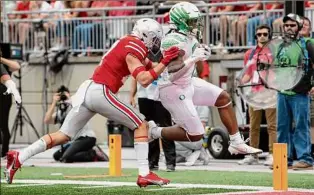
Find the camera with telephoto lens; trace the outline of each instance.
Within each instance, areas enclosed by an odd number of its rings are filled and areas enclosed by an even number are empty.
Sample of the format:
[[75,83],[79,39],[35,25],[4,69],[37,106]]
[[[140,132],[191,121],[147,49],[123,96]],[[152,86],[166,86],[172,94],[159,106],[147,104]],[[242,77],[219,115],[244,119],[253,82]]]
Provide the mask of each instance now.
[[69,89],[63,85],[56,91],[60,94],[60,99],[57,105],[57,109],[58,109],[57,113],[56,122],[57,122],[61,124],[63,123],[67,114],[68,106],[69,108],[70,104],[67,100],[68,100],[66,93],[69,93]]
[[66,92],[69,93],[69,89],[63,85],[61,86],[60,87],[57,92],[60,93],[60,101],[66,101],[68,98],[66,94],[65,95]]

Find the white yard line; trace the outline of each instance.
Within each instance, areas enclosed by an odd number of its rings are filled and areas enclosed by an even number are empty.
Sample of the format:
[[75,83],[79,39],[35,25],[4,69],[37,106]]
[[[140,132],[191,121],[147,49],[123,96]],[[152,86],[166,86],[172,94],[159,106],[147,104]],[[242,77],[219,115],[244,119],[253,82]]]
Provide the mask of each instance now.
[[97,186],[93,186],[79,187],[74,187],[72,188],[81,189],[86,189],[95,188],[99,188],[110,187],[112,186],[108,186],[101,185]]
[[[18,179],[13,181],[15,182],[13,183],[30,184],[65,184],[80,185],[101,186],[115,187],[116,186],[138,186],[133,182],[120,182],[98,181],[92,181],[64,180],[24,180]],[[230,185],[222,185],[200,184],[190,184],[175,183],[167,185],[167,187],[174,188],[207,188],[226,189],[245,190],[266,191],[272,191],[273,189],[272,187],[258,186],[252,186]],[[290,191],[310,192],[314,192],[314,190],[298,188],[289,188]],[[1,183],[6,183],[2,179]]]
[[18,187],[22,187],[37,186],[52,185],[54,184],[41,184],[37,183],[39,184],[27,184],[17,185],[11,184],[13,185],[7,185],[7,187],[13,188]]
[[145,189],[145,191],[157,191],[170,190],[174,190],[179,189],[181,188],[171,187],[164,187],[164,188],[150,189]]
[[247,195],[245,194],[250,195],[266,193],[273,193],[271,194],[278,192],[286,192],[290,194],[291,194],[291,191],[294,192],[299,193],[297,192],[308,193],[312,193],[310,194],[314,195],[314,192],[309,190],[307,191],[302,191],[298,190],[298,191],[290,190],[289,188],[289,191],[251,191],[235,192],[229,192],[213,194],[214,193],[206,194],[192,194],[195,195]]

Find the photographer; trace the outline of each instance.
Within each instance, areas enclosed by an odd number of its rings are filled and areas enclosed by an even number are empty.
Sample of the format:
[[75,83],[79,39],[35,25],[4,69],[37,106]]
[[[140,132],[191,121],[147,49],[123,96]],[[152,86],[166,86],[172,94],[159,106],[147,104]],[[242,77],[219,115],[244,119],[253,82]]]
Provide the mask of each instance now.
[[[1,157],[5,157],[7,152],[8,153],[10,136],[8,124],[9,118],[9,114],[12,102],[12,99],[10,94],[13,94],[16,102],[21,104],[21,97],[16,87],[15,83],[11,80],[11,76],[12,72],[17,70],[20,69],[20,65],[17,62],[0,57],[0,79],[1,79],[0,86],[0,128],[2,136],[1,135],[2,150]],[[1,57],[1,49],[0,51],[0,55]]]
[[[108,161],[108,157],[96,144],[96,139],[94,131],[90,127],[89,123],[83,127],[73,140],[73,141],[61,146],[61,149],[55,152],[53,156],[55,160],[67,163],[74,162],[80,162],[103,161]],[[45,116],[44,121],[47,124],[58,124],[62,125],[66,116],[72,108],[70,97],[69,89],[62,85],[58,90],[56,94],[54,94],[52,103],[49,108]]]

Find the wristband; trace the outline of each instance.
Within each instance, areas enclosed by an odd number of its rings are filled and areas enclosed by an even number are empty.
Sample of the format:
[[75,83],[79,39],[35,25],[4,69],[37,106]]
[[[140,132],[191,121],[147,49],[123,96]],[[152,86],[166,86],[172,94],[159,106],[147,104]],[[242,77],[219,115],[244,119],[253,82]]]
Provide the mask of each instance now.
[[158,76],[154,69],[150,69],[149,72],[152,76],[154,80],[158,79]]

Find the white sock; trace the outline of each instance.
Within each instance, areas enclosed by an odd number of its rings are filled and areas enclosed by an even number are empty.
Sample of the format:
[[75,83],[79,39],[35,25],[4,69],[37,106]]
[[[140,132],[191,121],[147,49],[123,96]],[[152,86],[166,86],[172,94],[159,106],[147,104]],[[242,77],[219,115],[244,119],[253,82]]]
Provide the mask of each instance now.
[[239,132],[235,133],[237,134],[229,135],[230,139],[230,142],[234,144],[238,144],[243,143],[243,140]]
[[19,153],[19,160],[22,165],[27,159],[28,159],[33,156],[37,154],[45,151],[47,147],[47,145],[44,139],[41,138],[29,146]]
[[144,176],[148,175],[149,173],[148,155],[148,149],[149,151],[148,142],[135,142],[134,145],[135,150],[138,163],[139,175]]

